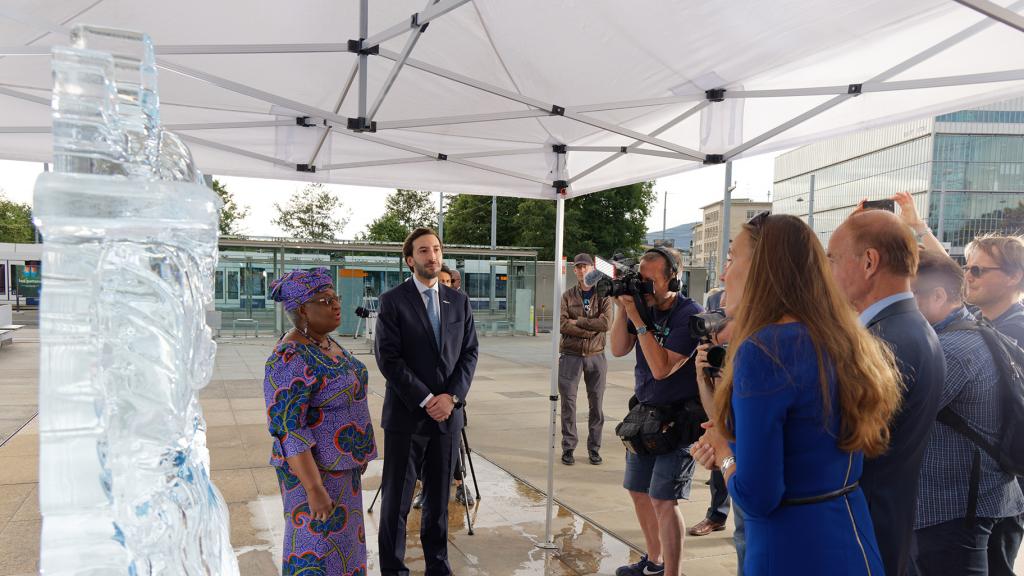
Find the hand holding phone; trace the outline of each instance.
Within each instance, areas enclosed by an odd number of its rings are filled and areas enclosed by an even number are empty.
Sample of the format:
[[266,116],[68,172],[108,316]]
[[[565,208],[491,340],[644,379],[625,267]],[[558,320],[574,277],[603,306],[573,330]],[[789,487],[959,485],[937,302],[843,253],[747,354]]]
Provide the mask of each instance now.
[[884,210],[895,213],[895,203],[893,199],[882,199],[884,200],[864,201],[862,205],[862,209],[867,210]]

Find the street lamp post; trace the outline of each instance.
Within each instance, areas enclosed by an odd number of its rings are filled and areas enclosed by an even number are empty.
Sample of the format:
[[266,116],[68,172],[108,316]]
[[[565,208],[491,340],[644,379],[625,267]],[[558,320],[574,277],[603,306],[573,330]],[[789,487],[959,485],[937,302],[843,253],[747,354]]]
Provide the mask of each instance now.
[[663,191],[664,196],[663,205],[663,221],[662,240],[664,241],[666,238],[667,209],[667,195],[668,191],[667,189]]
[[810,181],[808,199],[808,217],[807,219],[808,225],[813,231],[814,227],[813,216],[814,218],[814,204],[815,182],[815,174],[810,174]]
[[940,190],[938,200],[938,212],[939,210],[936,235],[940,243],[944,241],[945,215],[945,202],[946,184],[947,176],[953,172],[952,168],[947,168],[943,170],[940,182]]

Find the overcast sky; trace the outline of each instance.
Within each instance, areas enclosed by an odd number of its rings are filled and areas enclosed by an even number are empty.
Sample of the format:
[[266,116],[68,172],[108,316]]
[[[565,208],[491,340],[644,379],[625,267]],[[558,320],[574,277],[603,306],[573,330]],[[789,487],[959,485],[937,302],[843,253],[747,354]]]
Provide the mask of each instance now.
[[[724,188],[724,166],[713,166],[657,180],[655,188],[659,196],[647,223],[649,231],[661,230],[665,195],[667,190],[667,227],[700,220],[700,207],[720,199]],[[234,195],[237,201],[250,207],[250,214],[242,225],[248,235],[282,236],[282,231],[269,222],[276,216],[273,206],[274,202],[286,202],[291,193],[305,186],[303,182],[230,177],[218,177]],[[342,238],[352,238],[383,212],[385,199],[392,189],[362,187],[328,184],[329,188],[339,195],[346,208],[351,210],[351,219],[341,234]],[[774,155],[764,155],[734,162],[733,179],[738,187],[732,196],[762,200],[767,198],[772,185]],[[0,160],[0,188],[9,199],[31,204],[33,187],[36,178],[43,168],[41,164]]]

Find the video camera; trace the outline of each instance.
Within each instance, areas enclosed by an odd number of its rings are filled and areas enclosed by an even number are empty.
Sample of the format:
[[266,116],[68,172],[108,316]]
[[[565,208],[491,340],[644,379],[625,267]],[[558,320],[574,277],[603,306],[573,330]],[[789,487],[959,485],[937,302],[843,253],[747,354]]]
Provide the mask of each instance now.
[[[718,309],[690,316],[689,326],[692,336],[699,339],[702,344],[713,344],[712,337],[721,332],[729,321],[723,309]],[[707,360],[712,368],[705,368],[705,374],[710,377],[717,377],[724,365],[728,346],[724,344],[715,344],[707,350]]]
[[653,283],[644,279],[639,273],[639,268],[635,260],[624,257],[621,253],[613,256],[611,260],[605,260],[599,257],[595,257],[595,268],[584,279],[585,285],[592,286],[596,295],[604,297],[632,296],[641,318],[646,326],[652,327],[651,315],[643,296],[654,293]]
[[355,309],[355,315],[360,318],[364,319],[369,318],[371,312],[365,308],[360,306]]
[[[594,287],[595,293],[602,297],[607,296],[617,297],[624,295],[640,295],[653,293],[653,283],[645,280],[640,276],[637,265],[634,260],[624,257],[620,254],[616,254],[611,261],[605,261],[600,258],[596,259],[595,270],[583,281]],[[588,280],[595,279],[593,283]]]

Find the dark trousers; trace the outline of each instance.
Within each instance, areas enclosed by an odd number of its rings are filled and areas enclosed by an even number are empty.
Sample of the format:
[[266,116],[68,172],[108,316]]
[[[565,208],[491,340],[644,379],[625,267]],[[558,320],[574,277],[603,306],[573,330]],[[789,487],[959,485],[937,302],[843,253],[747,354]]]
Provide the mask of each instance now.
[[[1014,563],[1024,536],[1024,514],[1013,517],[1003,518],[998,521],[992,530],[989,547],[990,554],[989,559],[990,576],[1014,576]],[[998,557],[993,559],[993,553],[998,553]]]
[[917,551],[915,561],[918,576],[1013,576],[1013,563],[1017,553],[1017,545],[1008,550],[1002,542],[992,538],[994,528],[1007,522],[1011,523],[1018,521],[1016,517],[995,519],[991,518],[958,519],[915,531]]
[[407,576],[410,572],[404,562],[406,547],[407,520],[418,470],[422,470],[424,498],[421,520],[420,537],[426,565],[425,574],[429,576],[447,576],[452,573],[448,560],[447,544],[448,524],[448,504],[453,465],[458,447],[458,433],[425,436],[385,431],[385,455],[383,467],[381,512],[378,539],[381,576]]
[[558,385],[561,401],[562,449],[571,451],[575,449],[578,443],[576,420],[576,411],[577,397],[580,375],[584,378],[588,402],[588,430],[587,445],[588,451],[600,451],[604,420],[603,409],[603,398],[606,387],[607,363],[606,356],[602,353],[585,357],[562,353],[559,360],[559,369]]
[[711,501],[705,517],[714,522],[721,523],[725,523],[730,511],[730,499],[723,475],[720,470],[716,469],[711,472],[710,483]]

